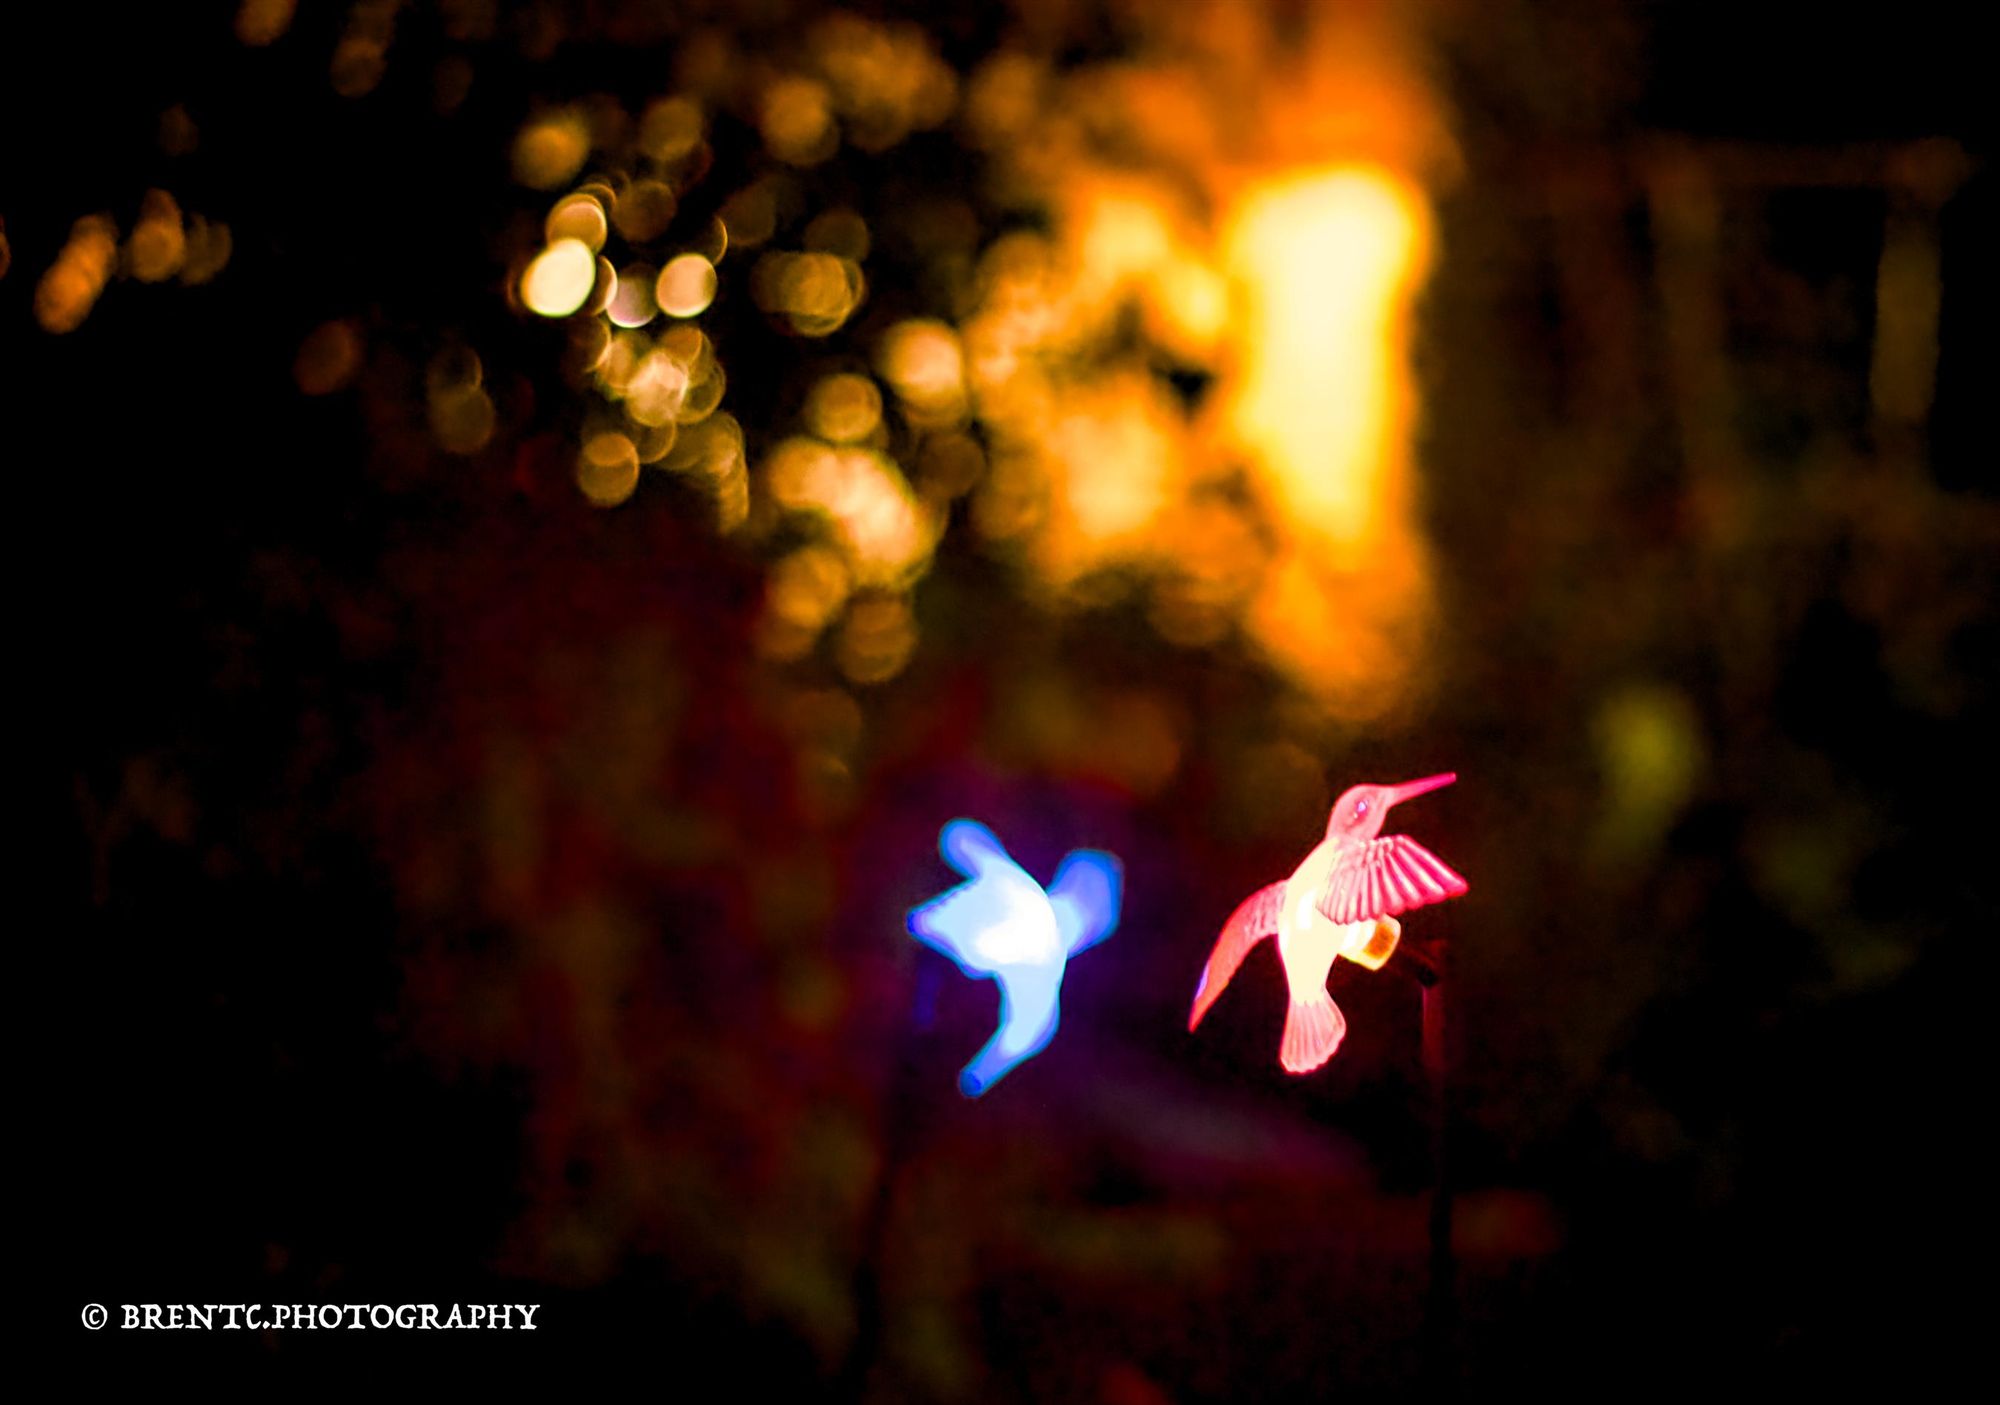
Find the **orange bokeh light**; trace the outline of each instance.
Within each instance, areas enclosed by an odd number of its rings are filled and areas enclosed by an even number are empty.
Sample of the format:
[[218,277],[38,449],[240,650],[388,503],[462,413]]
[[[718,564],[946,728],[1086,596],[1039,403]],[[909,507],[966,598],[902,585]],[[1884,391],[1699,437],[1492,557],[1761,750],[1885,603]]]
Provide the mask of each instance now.
[[700,253],[686,253],[671,259],[661,271],[656,282],[655,295],[660,309],[672,317],[691,318],[706,310],[714,298],[717,286],[716,272],[712,263]]
[[106,216],[88,216],[77,221],[64,248],[38,284],[35,295],[35,311],[38,322],[47,331],[60,334],[75,330],[87,317],[117,265],[117,229]]

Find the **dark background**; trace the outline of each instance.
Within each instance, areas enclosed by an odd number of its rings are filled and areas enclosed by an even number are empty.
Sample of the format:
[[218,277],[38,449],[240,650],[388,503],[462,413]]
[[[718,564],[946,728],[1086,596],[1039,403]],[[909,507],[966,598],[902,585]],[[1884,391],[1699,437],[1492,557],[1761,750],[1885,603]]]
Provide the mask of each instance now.
[[[823,716],[824,680],[753,653],[763,563],[666,487],[602,514],[575,497],[561,455],[578,422],[549,328],[508,310],[503,230],[541,202],[509,181],[507,144],[537,99],[659,93],[686,12],[638,5],[540,6],[563,37],[545,50],[504,16],[456,113],[436,113],[433,69],[460,46],[425,5],[404,12],[380,88],[349,100],[325,81],[343,7],[308,8],[278,45],[250,52],[231,36],[232,10],[36,13],[10,43],[0,326],[32,663],[19,682],[53,712],[28,761],[54,754],[52,919],[20,934],[52,974],[15,986],[36,1027],[22,1071],[43,1114],[22,1149],[54,1182],[20,1212],[58,1251],[32,1292],[42,1333],[100,1362],[407,1352],[403,1337],[90,1337],[76,1323],[86,1302],[544,1302],[539,1334],[453,1342],[466,1364],[611,1353],[656,1366],[663,1386],[864,1391],[876,1398],[1194,1400],[1407,1393],[1445,1378],[1598,1393],[1722,1379],[1796,1385],[1937,1378],[1978,1331],[1974,950],[1994,932],[1982,737],[1993,723],[1995,457],[1974,368],[1991,304],[1991,180],[1972,118],[1974,45],[1956,6],[1913,2],[1833,16],[1821,5],[1431,6],[1421,14],[1464,172],[1439,198],[1441,256],[1422,303],[1420,481],[1445,621],[1426,701],[1382,728],[1292,723],[1284,685],[1240,645],[1178,651],[1119,606],[1056,615],[955,528],[915,596],[922,641],[907,671]],[[1342,786],[1452,768],[1463,778],[1402,822],[1473,879],[1469,898],[1411,920],[1456,948],[1461,1030],[1458,1336],[1448,1352],[1420,1332],[1428,1168],[1414,990],[1342,968],[1350,1043],[1322,1076],[1293,1082],[1272,1067],[1280,985],[1261,954],[1193,1041],[1184,1002],[1221,916],[1292,863]],[[1110,847],[1128,864],[1125,925],[1069,972],[1063,1035],[981,1102],[961,1102],[950,1079],[985,1035],[993,995],[905,948],[900,913],[948,881],[930,848],[943,818],[981,816],[1040,877],[1072,846]],[[1940,359],[1929,416],[1888,430],[1868,411],[1876,272],[1903,151],[1942,151]],[[33,289],[80,214],[132,215],[151,185],[232,227],[231,263],[207,286],[113,284],[79,330],[56,337],[34,324]],[[1720,402],[1677,392],[1671,201],[1647,175],[1678,159],[1725,174],[1706,282],[1726,316],[1698,356]],[[472,460],[437,450],[424,429],[423,364],[453,337],[480,348],[503,426]],[[757,449],[797,378],[783,339],[723,322],[732,404]],[[1161,786],[1133,782],[1102,700],[1137,690],[1181,721],[1179,765]],[[308,398],[293,383],[300,341],[335,316],[365,328],[366,363],[346,393]],[[1017,21],[991,6],[935,31],[963,68]],[[1279,734],[1320,769],[1275,787],[1243,770]],[[1082,9],[1068,49],[1077,63],[1138,41]],[[897,180],[963,180],[949,144],[914,143]],[[779,5],[714,9],[753,43],[796,17]],[[182,103],[201,129],[192,155],[161,152],[159,114]]]

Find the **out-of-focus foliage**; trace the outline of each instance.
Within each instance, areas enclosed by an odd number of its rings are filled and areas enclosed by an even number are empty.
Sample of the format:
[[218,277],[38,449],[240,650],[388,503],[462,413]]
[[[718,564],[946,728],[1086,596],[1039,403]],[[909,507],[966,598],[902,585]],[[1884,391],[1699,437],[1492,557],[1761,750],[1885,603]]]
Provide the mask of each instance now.
[[[780,553],[760,645],[772,658],[799,659],[830,634],[830,656],[851,681],[877,684],[905,667],[917,638],[905,596],[957,515],[1045,601],[1095,605],[1137,592],[1162,635],[1187,647],[1217,644],[1239,628],[1284,671],[1347,716],[1381,716],[1414,686],[1429,596],[1409,477],[1408,306],[1429,258],[1425,183],[1450,155],[1395,20],[1327,11],[1285,36],[1260,8],[1210,3],[1158,18],[1134,11],[1128,52],[1075,63],[1021,34],[958,71],[919,26],[831,10],[782,35],[702,27],[676,46],[671,88],[642,96],[606,93],[532,112],[514,139],[514,178],[533,190],[559,192],[534,242],[509,252],[522,307],[569,323],[568,366],[588,398],[578,485],[599,506],[621,504],[640,484],[635,462],[689,474],[717,501],[721,529],[746,528]],[[767,376],[773,333],[804,342],[781,353],[804,373],[749,439],[761,471],[745,475],[743,428],[723,406],[729,360],[743,353]],[[980,177],[963,184],[871,177],[892,158],[922,172],[972,162]]]

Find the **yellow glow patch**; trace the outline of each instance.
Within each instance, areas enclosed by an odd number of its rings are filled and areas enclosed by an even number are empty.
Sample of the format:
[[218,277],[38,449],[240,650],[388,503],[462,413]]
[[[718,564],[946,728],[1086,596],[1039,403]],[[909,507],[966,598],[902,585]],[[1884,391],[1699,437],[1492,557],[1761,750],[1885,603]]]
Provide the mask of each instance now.
[[1427,208],[1414,186],[1379,168],[1339,167],[1284,177],[1252,190],[1237,207],[1223,241],[1224,262],[1242,297],[1241,370],[1227,405],[1231,435],[1271,471],[1290,514],[1336,551],[1338,565],[1354,567],[1405,490],[1406,434],[1411,407],[1406,360],[1408,303],[1429,252]]
[[543,250],[528,267],[521,280],[520,289],[522,301],[530,310],[547,317],[565,317],[577,311],[590,297],[598,277],[598,261],[592,249],[582,241],[572,237],[556,240]]

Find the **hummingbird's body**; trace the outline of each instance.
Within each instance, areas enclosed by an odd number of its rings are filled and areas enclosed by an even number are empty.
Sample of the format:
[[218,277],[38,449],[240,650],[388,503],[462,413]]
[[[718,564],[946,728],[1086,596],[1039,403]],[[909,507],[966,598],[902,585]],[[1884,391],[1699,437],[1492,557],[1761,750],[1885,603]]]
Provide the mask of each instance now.
[[1188,1024],[1193,1031],[1258,940],[1275,935],[1287,980],[1290,998],[1279,1063],[1289,1072],[1304,1073],[1320,1067],[1333,1055],[1345,1033],[1345,1020],[1325,988],[1333,961],[1342,956],[1375,970],[1393,953],[1401,932],[1395,914],[1467,892],[1465,880],[1405,834],[1376,838],[1390,806],[1456,779],[1450,773],[1394,787],[1358,786],[1343,794],[1331,812],[1326,835],[1285,881],[1267,886],[1242,903],[1224,926],[1201,977]]
[[1376,927],[1373,918],[1344,924],[1334,922],[1318,909],[1317,898],[1325,889],[1340,852],[1339,842],[1328,839],[1315,847],[1284,882],[1284,896],[1275,935],[1294,1001],[1307,999],[1315,989],[1323,992],[1333,960],[1344,950],[1358,949],[1369,941]]

